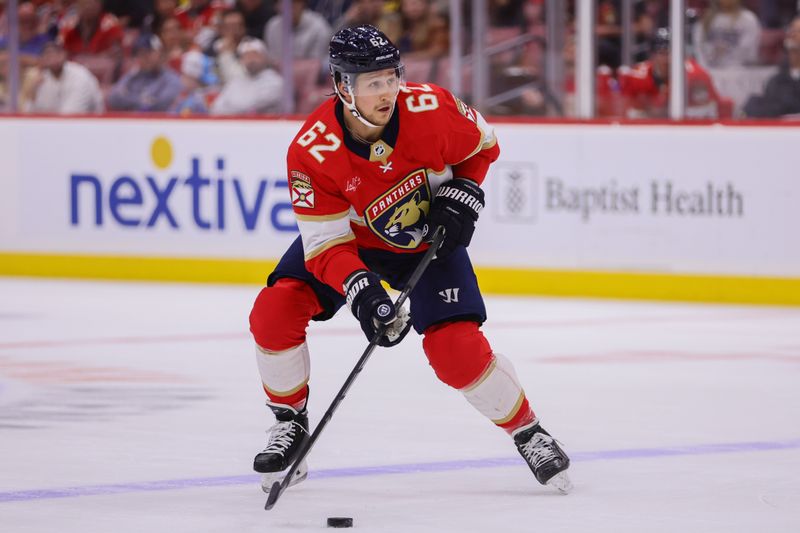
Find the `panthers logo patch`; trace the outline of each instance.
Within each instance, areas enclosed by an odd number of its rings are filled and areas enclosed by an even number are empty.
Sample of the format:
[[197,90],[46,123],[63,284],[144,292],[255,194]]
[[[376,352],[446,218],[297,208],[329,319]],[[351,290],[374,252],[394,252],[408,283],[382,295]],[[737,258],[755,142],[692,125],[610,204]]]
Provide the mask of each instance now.
[[430,207],[431,195],[425,170],[421,169],[410,174],[390,189],[381,195],[365,209],[365,220],[369,228],[384,241],[391,245],[399,248],[414,249],[421,243],[426,217]]

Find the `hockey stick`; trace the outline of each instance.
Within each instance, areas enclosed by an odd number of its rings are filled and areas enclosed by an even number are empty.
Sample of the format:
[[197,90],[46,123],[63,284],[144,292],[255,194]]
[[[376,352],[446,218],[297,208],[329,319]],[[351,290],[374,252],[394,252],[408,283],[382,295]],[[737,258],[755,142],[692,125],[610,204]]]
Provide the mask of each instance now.
[[[377,345],[378,341],[385,331],[387,326],[381,326],[371,340],[367,347],[335,397],[312,434],[300,451],[298,456],[281,482],[274,482],[270,490],[265,506],[265,510],[271,510],[283,492],[288,486],[290,481],[301,463],[309,453],[321,433],[346,395],[351,386],[365,365]],[[444,229],[440,225],[434,232],[430,246],[411,275],[394,305],[398,309],[402,306],[433,259],[444,238]]]

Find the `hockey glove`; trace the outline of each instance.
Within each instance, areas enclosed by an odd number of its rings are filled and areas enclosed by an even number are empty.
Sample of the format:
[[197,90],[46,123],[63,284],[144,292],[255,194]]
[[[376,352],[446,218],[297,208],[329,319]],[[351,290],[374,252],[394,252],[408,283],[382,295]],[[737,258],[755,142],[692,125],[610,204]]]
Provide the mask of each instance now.
[[386,329],[376,343],[381,346],[388,347],[396,345],[405,337],[411,326],[410,315],[405,308],[396,309],[376,274],[365,270],[358,270],[345,279],[344,288],[347,304],[353,314],[359,321],[367,339],[371,341],[380,327],[386,325]]
[[476,183],[468,179],[457,178],[445,182],[439,187],[428,214],[424,231],[424,237],[431,238],[437,226],[443,226],[445,230],[444,239],[436,255],[438,259],[444,259],[449,255],[459,246],[469,246],[479,214],[484,206],[484,192]]

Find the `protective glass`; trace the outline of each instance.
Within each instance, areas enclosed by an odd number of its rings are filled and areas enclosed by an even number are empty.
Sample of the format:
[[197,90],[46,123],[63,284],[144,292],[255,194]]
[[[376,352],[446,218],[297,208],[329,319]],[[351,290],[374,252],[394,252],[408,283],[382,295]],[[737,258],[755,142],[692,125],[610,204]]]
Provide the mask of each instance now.
[[348,74],[349,86],[354,96],[372,96],[388,94],[396,96],[400,89],[405,87],[405,70],[402,65],[395,68],[357,74]]

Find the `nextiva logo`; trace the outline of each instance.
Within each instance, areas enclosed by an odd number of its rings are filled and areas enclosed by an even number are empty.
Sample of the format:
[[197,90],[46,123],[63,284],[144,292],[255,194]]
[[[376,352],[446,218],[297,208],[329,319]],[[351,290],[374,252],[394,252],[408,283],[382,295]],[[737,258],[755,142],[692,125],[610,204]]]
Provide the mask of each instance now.
[[166,137],[157,137],[151,145],[150,155],[154,167],[162,172],[146,174],[121,173],[105,185],[99,176],[92,174],[70,174],[70,221],[73,226],[92,225],[96,226],[113,225],[150,228],[160,225],[175,229],[190,228],[211,231],[223,231],[230,226],[239,226],[251,233],[265,226],[281,232],[298,232],[290,203],[286,178],[265,178],[257,180],[244,180],[226,174],[225,158],[219,156],[211,166],[199,156],[192,156],[183,168],[178,166],[169,173],[165,172],[173,164],[173,146]]

